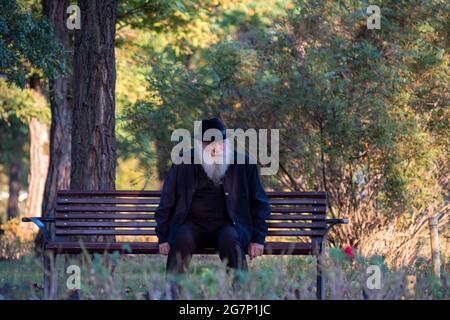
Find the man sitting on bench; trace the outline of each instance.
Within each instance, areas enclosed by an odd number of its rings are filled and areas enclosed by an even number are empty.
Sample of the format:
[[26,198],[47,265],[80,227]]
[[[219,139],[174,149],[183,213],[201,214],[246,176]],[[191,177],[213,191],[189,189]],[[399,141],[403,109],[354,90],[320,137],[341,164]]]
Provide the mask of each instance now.
[[[270,214],[269,200],[261,184],[256,164],[250,164],[247,156],[244,164],[238,164],[237,153],[231,154],[224,126],[218,118],[201,121],[202,141],[195,140],[201,147],[191,151],[192,162],[172,165],[165,179],[159,206],[155,215],[157,225],[156,229],[160,254],[167,255],[166,273],[183,273],[187,271],[193,253],[202,248],[211,247],[217,250],[222,261],[226,261],[227,267],[234,269],[247,270],[246,251],[252,259],[262,255],[268,226],[265,220]],[[204,133],[209,129],[218,129],[222,135],[221,139],[204,139]],[[194,164],[195,152],[203,152],[201,164]],[[235,161],[228,161],[232,155]]]

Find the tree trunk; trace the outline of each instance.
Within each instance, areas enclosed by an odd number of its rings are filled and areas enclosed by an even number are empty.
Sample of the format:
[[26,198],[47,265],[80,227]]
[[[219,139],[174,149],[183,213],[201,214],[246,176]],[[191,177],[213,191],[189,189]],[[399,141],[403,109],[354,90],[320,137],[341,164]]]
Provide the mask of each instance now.
[[81,13],[81,29],[75,31],[74,78],[73,87],[74,101],[73,108],[71,189],[96,190],[115,190],[115,182],[116,151],[115,128],[115,86],[116,74],[114,48],[115,41],[116,1],[112,0],[78,0]]
[[[62,189],[68,189],[70,186],[71,131],[72,123],[72,114],[71,97],[72,75],[60,75],[50,82],[51,119],[50,146],[50,161],[48,177],[47,177],[43,210],[44,215],[53,215],[56,204],[56,191]],[[56,1],[50,0],[43,0],[43,9],[44,13],[48,18],[54,29],[57,37],[63,46],[68,56],[67,63],[71,64],[73,46],[72,35],[66,27],[66,10],[69,5],[69,0]]]
[[49,158],[49,153],[48,149],[49,143],[49,134],[48,125],[40,121],[36,118],[32,118],[29,124],[30,144],[30,169],[29,178],[28,195],[25,215],[32,216],[41,216],[42,208],[42,202],[48,168]]
[[[73,93],[74,97],[72,131],[72,142],[71,189],[86,190],[115,190],[116,151],[115,126],[115,84],[116,78],[115,55],[114,49],[115,45],[116,1],[112,0],[78,0],[81,16],[81,29],[75,31],[74,70]],[[108,236],[100,236],[96,237],[85,237],[86,241],[114,241],[114,237]]]
[[[57,190],[69,189],[70,185],[71,145],[72,111],[72,99],[71,95],[72,85],[72,74],[67,75],[59,75],[54,80],[50,80],[49,86],[51,114],[50,145],[50,160],[44,194],[42,210],[43,216],[54,216],[56,205]],[[73,33],[67,28],[66,23],[67,15],[66,10],[69,5],[69,0],[62,0],[58,1],[48,0],[42,0],[43,13],[48,19],[53,28],[57,38],[62,45],[66,53],[66,59],[69,69],[72,63],[73,55]],[[40,231],[36,239],[37,248],[42,240],[42,232]]]
[[433,274],[437,277],[440,277],[440,247],[438,231],[438,215],[431,215],[428,219],[429,224],[430,236],[431,258]]
[[[29,123],[30,153],[30,170],[28,180],[28,195],[25,216],[41,216],[42,210],[42,203],[49,162],[49,132],[48,125],[40,119],[33,117]],[[33,74],[28,80],[34,102],[34,107],[36,110],[46,108],[47,101],[43,93],[43,87],[41,79],[37,74]]]
[[18,162],[14,161],[10,166],[9,173],[9,194],[7,208],[7,219],[9,220],[15,218],[19,216],[19,196],[21,185],[21,180],[20,178],[22,170],[22,165]]

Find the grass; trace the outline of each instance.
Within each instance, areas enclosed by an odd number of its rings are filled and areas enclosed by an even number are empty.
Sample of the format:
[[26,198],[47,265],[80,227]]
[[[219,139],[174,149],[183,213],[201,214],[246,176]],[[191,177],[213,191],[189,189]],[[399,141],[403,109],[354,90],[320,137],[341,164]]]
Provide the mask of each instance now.
[[[249,261],[250,272],[237,274],[241,284],[239,290],[233,290],[232,280],[225,267],[216,256],[194,256],[188,275],[172,279],[184,288],[181,299],[315,299],[316,262],[312,256],[266,256]],[[448,271],[448,261],[441,275],[440,279],[432,275],[425,261],[409,268],[397,270],[390,270],[379,257],[349,259],[340,249],[330,249],[324,272],[327,280],[327,299],[450,299],[449,291],[450,277]],[[165,256],[123,256],[113,255],[87,255],[58,259],[59,282],[58,299],[66,299],[70,292],[65,285],[70,274],[65,274],[66,267],[72,264],[80,266],[81,278],[81,288],[79,292],[82,299],[170,299],[170,287],[165,277]],[[0,260],[0,299],[43,299],[42,273],[43,269],[40,260],[30,254],[17,260]],[[377,265],[381,273],[381,288],[369,290],[367,286],[368,265]]]

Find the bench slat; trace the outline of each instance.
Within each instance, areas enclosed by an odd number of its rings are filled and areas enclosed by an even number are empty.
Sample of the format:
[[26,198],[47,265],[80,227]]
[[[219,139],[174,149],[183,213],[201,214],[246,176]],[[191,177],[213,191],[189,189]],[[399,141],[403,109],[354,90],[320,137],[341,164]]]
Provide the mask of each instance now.
[[[55,225],[58,228],[65,228],[84,227],[88,228],[93,227],[124,228],[153,228],[157,226],[156,222],[122,222],[88,221],[56,221]],[[300,229],[313,228],[311,229],[325,228],[326,226],[325,220],[322,222],[300,223],[292,222],[276,223],[272,222],[268,222],[269,228],[276,228],[280,229],[283,228]]]
[[141,206],[57,206],[56,209],[57,212],[113,212],[154,212],[157,207]]
[[94,221],[96,222],[88,221],[66,221],[68,222],[62,221],[56,221],[55,224],[57,228],[81,227],[110,227],[112,228],[117,227],[126,228],[124,227],[143,228],[156,227],[156,222],[114,222]]
[[86,235],[156,235],[155,230],[150,230],[138,229],[128,230],[106,229],[67,229],[55,228],[55,235],[81,235],[79,236]]
[[[123,229],[119,230],[117,229],[69,229],[55,228],[55,234],[58,235],[109,235],[156,235],[155,230],[135,229]],[[268,230],[268,236],[320,236],[324,235],[325,231],[323,230]]]
[[75,204],[158,204],[160,199],[132,198],[93,198],[95,197],[89,198],[75,198],[65,197],[63,198],[58,198],[56,202],[60,205]]
[[[159,200],[157,201],[149,199],[118,199],[102,198],[104,199],[96,198],[76,198],[72,199],[68,198],[67,198],[57,200],[58,208],[70,208],[77,207],[81,207],[80,204],[88,205],[89,204],[114,204],[131,205],[136,204],[145,205],[143,204],[156,205]],[[320,204],[316,205],[284,207],[280,206],[273,206],[275,203],[271,203],[272,207],[271,208],[272,212],[278,213],[289,212],[296,212],[300,213],[305,212],[326,212],[326,205]],[[158,206],[148,206],[148,209],[145,210],[149,212],[154,212]],[[70,211],[69,209],[65,210],[60,211]],[[106,210],[103,207],[102,210]],[[75,211],[77,210],[70,210]]]
[[312,205],[317,204],[326,205],[326,199],[305,198],[301,199],[293,198],[289,198],[291,199],[270,199],[270,204],[272,205],[276,204],[285,205],[301,205],[308,204]]
[[294,222],[281,222],[283,223],[268,221],[268,224],[269,228],[281,228],[304,229],[309,228],[313,229],[326,228],[326,223],[325,221],[313,222],[304,223]]
[[[145,197],[149,198],[154,197],[161,197],[161,190],[151,190],[147,191],[135,190],[124,190],[98,191],[94,190],[90,191],[76,190],[58,190],[57,194],[59,198],[60,197],[97,197],[101,196],[106,197]],[[326,192],[322,191],[312,192],[288,191],[284,192],[267,192],[268,197],[271,198],[326,198]]]
[[[46,249],[56,251],[60,253],[80,253],[87,249],[90,252],[98,252],[98,253],[118,251],[122,253],[145,254],[157,254],[159,251],[157,242],[116,242],[112,243],[92,242],[81,243],[75,242],[51,242],[46,244]],[[308,242],[267,242],[263,253],[276,255],[283,254],[312,254],[312,244]],[[196,254],[208,254],[216,252],[213,248],[205,248],[197,251]]]
[[[114,212],[154,212],[159,204],[159,200],[146,200],[155,206],[132,205],[128,206],[124,205],[113,205],[97,206],[93,205],[89,206],[88,205],[84,206],[78,203],[75,205],[68,204],[60,205],[62,204],[57,205],[56,210],[57,212],[75,211],[94,212],[98,211],[107,212],[105,211]],[[315,208],[313,207],[300,207],[301,210],[316,210],[325,208],[326,200],[322,199],[275,199],[270,201],[270,205],[303,205],[307,204],[312,205],[323,205],[320,207]],[[282,209],[289,210],[289,206],[284,208],[280,207],[278,210]],[[95,204],[86,202],[85,204]]]
[[270,230],[269,228],[268,235],[269,236],[322,236],[325,234],[325,230]]
[[[156,222],[135,222],[123,221],[119,222],[101,221],[63,221],[59,220],[55,222],[56,228],[90,227],[94,227],[125,228],[149,228],[156,227]],[[313,228],[311,229],[325,228],[326,226],[325,221],[305,223],[291,222],[276,222],[268,221],[269,228],[290,228],[294,229],[298,228],[300,229]]]
[[[58,220],[83,219],[99,219],[106,220],[104,219],[133,220],[155,220],[155,214],[131,214],[109,213],[56,213],[55,217]],[[266,220],[324,220],[326,216],[323,214],[306,215],[298,214],[273,214]]]
[[293,206],[291,207],[271,207],[271,212],[274,213],[322,213],[326,213],[326,206]]
[[325,214],[304,215],[298,214],[272,214],[266,219],[269,220],[325,220],[326,216]]
[[[135,207],[118,206],[111,209],[107,209],[111,207],[90,207],[72,206],[57,206],[62,209],[57,209],[58,212],[82,211],[97,212],[95,211],[114,212],[155,212],[157,208],[156,206],[150,207],[151,206],[145,207],[145,210]],[[293,206],[291,207],[271,207],[272,213],[308,213],[318,212],[326,213],[326,206]],[[84,209],[87,208],[88,210]]]
[[321,198],[327,198],[327,195],[325,191],[316,191],[318,192],[312,191],[308,192],[298,191],[285,191],[283,192],[274,191],[270,192],[266,192],[269,198]]
[[57,195],[59,197],[91,197],[100,196],[109,197],[113,196],[122,197],[161,197],[161,190],[151,190],[147,191],[133,190],[58,190]]
[[152,220],[155,218],[155,214],[131,214],[109,213],[56,213],[55,217],[58,219],[112,219],[135,220]]

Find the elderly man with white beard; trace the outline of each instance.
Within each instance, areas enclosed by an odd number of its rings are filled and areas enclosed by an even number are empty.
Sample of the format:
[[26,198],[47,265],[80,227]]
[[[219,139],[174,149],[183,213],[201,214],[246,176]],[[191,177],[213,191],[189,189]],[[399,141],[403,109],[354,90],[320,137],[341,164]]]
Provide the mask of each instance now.
[[[196,140],[202,147],[191,150],[191,162],[172,165],[165,179],[159,206],[155,214],[157,225],[156,230],[161,254],[167,255],[166,274],[179,274],[187,271],[192,256],[199,248],[214,247],[222,261],[226,262],[228,269],[248,270],[245,252],[252,258],[262,255],[268,228],[265,220],[271,214],[268,198],[260,182],[258,170],[256,164],[250,164],[248,156],[244,157],[244,163],[237,161],[238,153],[230,150],[224,126],[218,118],[201,121],[202,129],[201,141]],[[222,134],[221,139],[205,139],[205,132],[210,129],[216,129]],[[201,165],[193,162],[197,155],[195,150],[203,154]]]

